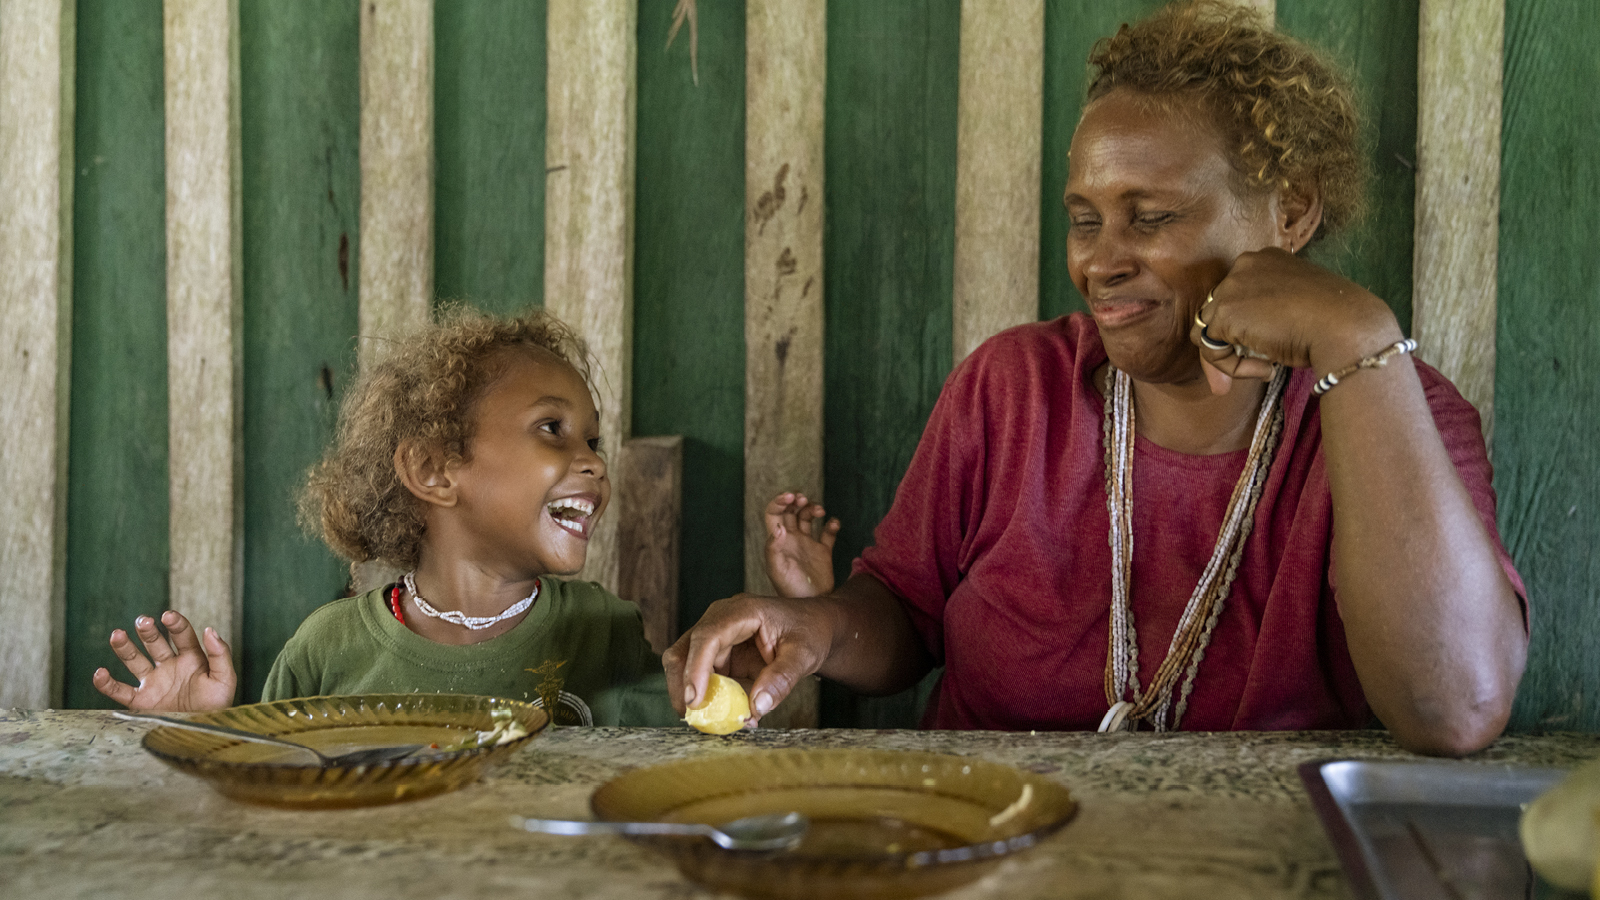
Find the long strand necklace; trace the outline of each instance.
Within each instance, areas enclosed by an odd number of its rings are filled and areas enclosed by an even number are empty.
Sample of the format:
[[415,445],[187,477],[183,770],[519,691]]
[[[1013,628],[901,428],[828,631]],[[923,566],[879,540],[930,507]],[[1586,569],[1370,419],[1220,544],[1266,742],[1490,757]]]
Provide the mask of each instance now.
[[403,582],[406,589],[412,596],[418,610],[427,616],[474,630],[483,630],[526,611],[533,603],[539,594],[539,583],[536,579],[533,592],[527,597],[514,604],[498,615],[481,617],[468,616],[457,610],[440,612],[421,596],[416,587],[414,579],[414,571],[403,575]]
[[[1103,428],[1113,576],[1109,641],[1104,687],[1109,708],[1099,731],[1131,730],[1139,719],[1149,721],[1156,731],[1176,730],[1183,717],[1198,669],[1233,582],[1252,526],[1255,509],[1272,464],[1283,426],[1281,399],[1289,374],[1289,368],[1278,366],[1262,400],[1244,469],[1232,492],[1215,548],[1180,619],[1168,651],[1147,689],[1142,691],[1138,675],[1138,649],[1129,593],[1133,547],[1132,508],[1132,460],[1134,449],[1134,409],[1131,377],[1112,366]],[[1172,694],[1181,673],[1183,680],[1174,712]]]

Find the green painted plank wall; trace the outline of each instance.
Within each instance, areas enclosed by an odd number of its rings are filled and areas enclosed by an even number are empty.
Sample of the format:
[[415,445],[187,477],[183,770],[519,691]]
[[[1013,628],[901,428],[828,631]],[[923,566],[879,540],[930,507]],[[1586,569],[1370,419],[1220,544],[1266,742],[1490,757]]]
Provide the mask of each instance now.
[[675,0],[641,0],[638,15],[637,168],[635,194],[633,433],[684,435],[683,522],[680,539],[680,626],[693,625],[710,602],[743,590],[744,294],[745,3],[741,2],[701,3],[698,15],[698,87],[691,78],[689,26],[683,25],[670,50],[666,46]]
[[[830,511],[844,522],[834,556],[842,577],[887,510],[951,365],[951,316],[960,12],[959,0],[904,0],[872,4],[840,0],[829,3],[825,153],[825,500]],[[873,700],[854,698],[838,686],[824,685],[823,725],[914,725],[918,693]]]
[[1411,323],[1417,112],[1418,3],[1414,0],[1351,0],[1331,5],[1322,0],[1278,0],[1277,21],[1280,29],[1329,53],[1353,81],[1364,118],[1363,133],[1371,168],[1368,216],[1344,236],[1318,242],[1311,250],[1313,260],[1343,274],[1387,301],[1408,334]]
[[116,706],[93,689],[89,676],[98,666],[125,675],[106,642],[111,629],[130,628],[136,615],[156,615],[167,606],[168,536],[164,132],[162,0],[79,0],[77,12],[73,296],[64,702],[69,708]]
[[337,402],[353,371],[358,315],[357,288],[359,197],[359,8],[357,0],[322,0],[283,4],[267,0],[242,0],[240,6],[243,226],[243,359],[244,601],[242,662],[243,700],[256,700],[278,651],[309,611],[343,594],[349,577],[343,562],[296,525],[294,499],[307,468],[319,458],[332,431]]
[[1600,99],[1592,89],[1600,76],[1600,57],[1593,48],[1600,31],[1600,6],[1586,0],[1508,0],[1506,16],[1494,453],[1501,531],[1528,585],[1533,647],[1512,723],[1513,728],[1600,731],[1600,406],[1600,261],[1594,250],[1600,240],[1592,205],[1600,190],[1595,147],[1600,146]]
[[452,0],[435,7],[435,293],[442,300],[465,300],[482,310],[506,315],[543,304],[546,93],[546,3],[541,0]]

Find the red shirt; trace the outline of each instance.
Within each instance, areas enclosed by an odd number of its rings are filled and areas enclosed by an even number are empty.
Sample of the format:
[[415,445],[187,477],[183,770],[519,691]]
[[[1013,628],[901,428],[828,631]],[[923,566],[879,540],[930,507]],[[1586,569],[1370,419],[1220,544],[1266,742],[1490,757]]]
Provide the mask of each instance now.
[[[945,729],[1095,729],[1107,708],[1103,685],[1108,639],[1111,569],[1102,428],[1105,405],[1090,376],[1107,357],[1091,318],[1079,314],[1007,330],[982,345],[951,372],[890,510],[854,568],[874,575],[900,597],[933,658],[947,667],[922,724]],[[1311,371],[1297,370],[1286,387],[1284,429],[1237,576],[1204,656],[1181,727],[1186,730],[1351,728],[1366,725],[1370,714],[1349,654],[1337,604],[1331,560],[1332,513]],[[1247,450],[1202,457],[1174,452],[1138,438],[1133,465],[1134,546],[1130,595],[1138,642],[1140,683],[1145,686],[1165,656],[1179,618],[1210,556]],[[1438,371],[1418,362],[1417,369],[1441,436],[1520,596],[1526,593],[1495,528],[1495,499],[1477,412]]]

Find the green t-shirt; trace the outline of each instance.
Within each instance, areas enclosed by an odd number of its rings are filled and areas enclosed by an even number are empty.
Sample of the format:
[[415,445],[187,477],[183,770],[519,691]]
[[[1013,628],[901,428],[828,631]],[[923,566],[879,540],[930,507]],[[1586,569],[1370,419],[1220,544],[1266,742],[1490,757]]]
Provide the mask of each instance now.
[[338,694],[419,692],[487,695],[532,702],[550,710],[555,724],[634,725],[674,725],[680,721],[669,702],[661,662],[646,642],[638,609],[590,582],[565,582],[548,576],[540,578],[540,594],[524,619],[510,631],[482,643],[463,645],[439,644],[409,631],[389,610],[382,589],[323,605],[306,618],[276,659],[264,687],[263,700]]

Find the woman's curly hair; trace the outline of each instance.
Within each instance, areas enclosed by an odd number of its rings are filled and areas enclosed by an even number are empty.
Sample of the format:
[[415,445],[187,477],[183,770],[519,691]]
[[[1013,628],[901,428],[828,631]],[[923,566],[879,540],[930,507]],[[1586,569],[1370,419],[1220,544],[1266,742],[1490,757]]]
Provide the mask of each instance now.
[[1360,124],[1351,86],[1316,50],[1274,31],[1255,10],[1221,0],[1192,0],[1173,4],[1095,44],[1088,61],[1095,71],[1087,95],[1091,102],[1120,87],[1155,97],[1195,95],[1213,115],[1226,140],[1233,165],[1248,189],[1313,188],[1321,192],[1324,230],[1336,231],[1360,218],[1365,206],[1366,169],[1359,137]]
[[322,461],[310,470],[298,503],[302,526],[319,533],[332,550],[356,564],[378,559],[407,570],[417,566],[424,527],[422,504],[404,485],[396,472],[395,452],[406,440],[441,454],[447,463],[467,460],[474,404],[505,369],[507,351],[546,349],[572,365],[588,385],[592,374],[586,344],[571,328],[542,311],[508,319],[488,316],[460,307],[444,310],[436,324],[428,325],[389,347],[383,358],[360,373],[341,407],[335,439]]

